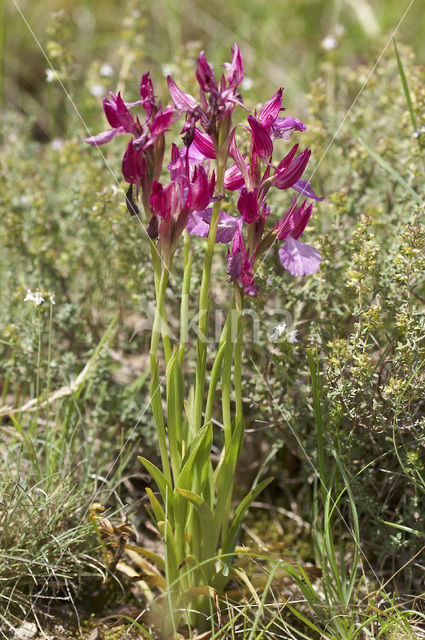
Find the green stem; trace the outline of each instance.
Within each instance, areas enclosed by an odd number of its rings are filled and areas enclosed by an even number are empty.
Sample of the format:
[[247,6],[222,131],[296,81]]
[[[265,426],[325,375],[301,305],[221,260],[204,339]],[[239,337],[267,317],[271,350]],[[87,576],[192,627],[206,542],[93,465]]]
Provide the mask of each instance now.
[[171,355],[169,336],[165,335],[167,339],[164,343],[164,331],[167,331],[167,326],[163,326],[165,319],[165,296],[169,273],[168,269],[164,268],[162,271],[157,290],[157,295],[155,315],[151,341],[150,352],[151,370],[153,365],[156,365],[156,360],[160,337],[162,334],[164,350],[167,363]]
[[182,367],[184,354],[188,338],[188,318],[189,300],[191,275],[192,257],[190,237],[186,230],[184,233],[184,272],[180,316],[180,336],[178,358],[179,367]]
[[235,287],[235,304],[237,315],[237,335],[234,353],[234,378],[235,398],[236,412],[235,417],[236,421],[243,420],[242,391],[242,345],[243,323],[243,308],[244,302],[243,297],[243,293],[237,284]]
[[207,349],[207,332],[209,312],[209,292],[210,286],[212,261],[215,247],[215,238],[218,226],[219,212],[219,203],[215,202],[213,209],[211,223],[204,263],[199,302],[198,341],[198,355],[196,376],[195,399],[195,411],[194,420],[195,430],[197,431],[201,428],[203,399],[206,371]]
[[222,369],[222,387],[221,391],[222,405],[222,417],[225,443],[224,448],[224,452],[229,447],[232,434],[231,403],[231,371],[234,352],[233,332],[234,314],[234,304],[232,304],[226,323],[226,328],[224,354]]
[[319,467],[319,477],[320,487],[322,494],[322,499],[326,501],[328,483],[326,471],[325,450],[325,443],[324,428],[322,418],[320,399],[320,385],[317,355],[316,358],[311,350],[307,350],[307,354],[309,365],[313,394],[313,406],[316,424],[317,452]]
[[53,309],[53,303],[50,299],[49,327],[48,334],[48,343],[47,366],[46,398],[46,437],[48,465],[49,473],[53,473],[53,469],[51,467],[51,458],[53,450],[52,444],[50,441],[51,437],[50,430],[50,401],[51,371],[52,335]]
[[[209,312],[209,298],[211,275],[212,262],[214,253],[216,235],[219,221],[220,201],[218,200],[213,204],[213,209],[204,261],[204,265],[200,290],[199,307],[198,334],[198,355],[196,377],[194,422],[196,431],[200,429],[202,425],[202,412],[206,372],[207,348],[207,335]],[[224,161],[217,153],[217,188],[219,193],[223,192],[224,184],[224,173],[227,155],[227,148],[225,148]]]
[[[165,359],[167,365],[171,357],[171,347],[167,319],[165,311],[165,290],[161,293],[161,278],[165,272],[167,275],[167,283],[170,272],[172,257],[170,259],[170,265],[163,264],[161,257],[155,244],[151,240],[151,249],[152,261],[154,269],[154,276],[156,299],[157,306],[156,311],[160,307],[162,322],[160,323]],[[160,306],[160,301],[163,306]],[[166,282],[165,287],[166,289],[167,284]]]
[[[157,293],[157,304],[155,312],[154,323],[152,331],[150,350],[150,363],[151,373],[150,396],[159,444],[161,460],[164,474],[171,485],[171,476],[165,430],[160,397],[161,394],[157,360],[157,355],[163,320],[165,305],[165,296],[169,273],[168,269],[164,268],[162,272]],[[159,399],[155,398],[159,393]],[[165,353],[165,343],[163,343]]]
[[34,427],[35,431],[30,435],[35,435],[37,430],[38,421],[39,415],[39,400],[41,372],[42,339],[41,317],[41,305],[37,307],[37,317],[38,339],[37,367],[36,382],[36,388],[35,392],[37,401],[36,404],[36,409],[34,421]]
[[221,370],[225,352],[226,344],[226,338],[228,329],[228,325],[230,321],[230,311],[223,327],[219,343],[219,347],[217,353],[211,372],[210,382],[204,420],[206,425],[212,418],[213,406],[216,396],[216,390]]

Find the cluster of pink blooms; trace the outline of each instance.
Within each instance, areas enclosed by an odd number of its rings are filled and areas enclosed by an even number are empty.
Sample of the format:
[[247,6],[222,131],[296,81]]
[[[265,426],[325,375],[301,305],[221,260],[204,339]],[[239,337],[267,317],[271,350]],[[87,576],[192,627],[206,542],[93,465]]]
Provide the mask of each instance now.
[[[257,112],[247,115],[247,124],[243,124],[250,137],[249,153],[241,153],[235,138],[236,127],[232,128],[232,114],[238,105],[245,109],[239,89],[243,76],[243,63],[239,48],[235,43],[232,63],[224,63],[225,70],[219,84],[202,51],[199,58],[196,74],[200,89],[199,100],[180,89],[170,76],[167,80],[173,104],[164,108],[156,101],[149,72],[142,77],[140,92],[141,100],[126,104],[119,93],[104,99],[104,110],[111,129],[87,139],[88,143],[97,146],[107,143],[118,134],[132,134],[122,161],[123,176],[130,186],[125,197],[130,214],[138,213],[137,201],[141,199],[148,223],[147,230],[150,237],[159,242],[159,249],[167,256],[172,256],[183,231],[203,237],[209,235],[213,204],[225,195],[216,192],[216,175],[209,165],[223,149],[232,160],[224,175],[224,188],[239,194],[235,216],[220,210],[215,242],[229,243],[227,274],[249,295],[257,295],[260,289],[254,282],[254,262],[277,241],[280,245],[279,256],[282,266],[295,276],[312,275],[319,267],[322,258],[316,249],[299,241],[312,213],[313,204],[304,199],[299,207],[296,193],[283,217],[266,232],[267,221],[270,211],[266,198],[273,187],[282,190],[290,189],[310,200],[320,200],[311,187],[302,177],[311,154],[309,148],[299,152],[297,143],[278,164],[273,162],[274,145],[277,139],[288,140],[293,132],[305,130],[305,126],[295,118],[282,116],[282,88]],[[182,148],[172,144],[171,159],[168,165],[171,181],[165,187],[160,181],[164,161],[165,133],[183,113],[185,117]],[[140,104],[146,114],[143,122],[133,116],[130,109]]]

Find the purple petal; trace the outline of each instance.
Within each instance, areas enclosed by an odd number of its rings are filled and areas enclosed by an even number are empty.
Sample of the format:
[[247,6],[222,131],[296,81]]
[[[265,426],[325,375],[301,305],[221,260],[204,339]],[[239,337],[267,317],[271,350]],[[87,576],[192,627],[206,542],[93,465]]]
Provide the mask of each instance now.
[[[248,188],[250,181],[248,167],[245,161],[245,157],[240,152],[237,146],[235,138],[235,128],[231,135],[231,139],[229,147],[229,154],[235,162],[236,167],[231,166],[225,173],[225,183],[226,181],[226,176],[228,177],[237,175],[236,166],[239,170],[243,181]],[[237,187],[233,185],[234,186],[227,186],[225,187],[231,190],[235,190],[241,187]],[[243,186],[243,182],[242,184],[239,186]]]
[[234,87],[238,85],[242,82],[243,78],[243,62],[241,54],[237,43],[234,43],[232,62],[223,64],[227,72],[227,79],[230,85]]
[[189,94],[184,93],[177,85],[171,77],[172,76],[168,76],[167,79],[168,86],[172,100],[177,108],[184,111],[194,111],[198,105],[198,103],[194,97]]
[[278,170],[284,161],[280,164],[273,177],[273,184],[279,189],[287,189],[293,186],[301,177],[308,163],[311,153],[310,149],[306,149],[295,158],[283,170]]
[[[118,124],[124,128],[128,133],[132,133],[137,134],[135,123],[133,117],[128,110],[121,96],[119,91],[116,98],[115,109],[115,118],[118,122]],[[108,118],[108,114],[105,107],[105,113]],[[117,126],[113,125],[110,121],[111,126]]]
[[283,119],[278,119],[278,116],[281,109],[282,99],[282,89],[279,89],[269,101],[264,104],[260,111],[258,115],[258,121],[267,128],[274,125],[276,119],[281,120]]
[[151,136],[155,137],[167,131],[169,126],[173,120],[173,117],[175,112],[174,107],[168,105],[163,111],[159,111],[155,116],[152,121],[149,127],[150,132]]
[[321,201],[324,200],[324,197],[320,197],[316,195],[309,182],[300,179],[294,184],[290,187],[295,190],[305,197],[313,199],[317,201]]
[[275,227],[277,231],[277,236],[280,241],[284,240],[290,236],[295,239],[298,239],[304,231],[311,216],[313,208],[313,204],[307,205],[306,199],[299,208],[297,205],[297,196],[294,195],[291,205],[280,222],[279,221]]
[[[190,167],[201,163],[205,161],[205,155],[197,149],[193,142],[188,148],[189,152],[187,157],[188,161]],[[182,157],[186,157],[186,153],[185,149],[182,149],[181,152]]]
[[220,211],[220,219],[217,230],[216,241],[221,243],[226,244],[232,241],[236,231],[238,219],[225,213],[226,212]]
[[246,188],[242,188],[241,194],[237,203],[237,207],[245,222],[249,224],[255,221],[259,218],[260,214],[258,203],[258,188],[255,188],[252,192],[247,190]]
[[[207,237],[209,232],[210,225],[212,214],[212,207],[199,212],[195,211],[188,217],[187,229],[190,234],[199,236],[200,237]],[[238,219],[225,213],[224,211],[220,211],[220,216],[216,238],[216,242],[226,244],[233,240],[237,226]]]
[[199,237],[207,237],[208,235],[210,226],[209,223],[204,221],[202,217],[202,212],[194,211],[188,216],[187,227],[186,227],[189,234],[193,235],[197,235]]
[[272,139],[289,139],[292,134],[296,131],[304,131],[306,128],[304,124],[299,120],[295,118],[291,117],[285,118],[277,118],[273,124],[270,133]]
[[204,158],[215,159],[216,155],[212,138],[207,134],[203,133],[195,128],[194,134],[194,138],[191,147],[194,146],[202,155],[203,153]]
[[198,164],[195,168],[189,189],[190,197],[190,207],[194,210],[204,210],[210,202],[210,192],[208,176],[203,166]]
[[198,59],[198,64],[196,72],[196,76],[199,84],[201,88],[204,92],[210,92],[218,89],[217,81],[216,81],[213,70],[207,61],[205,55],[204,51],[201,51],[200,55]]
[[285,243],[279,250],[279,256],[282,266],[290,272],[294,276],[303,276],[315,273],[319,268],[322,259],[320,253],[313,247],[304,244],[288,236]]
[[95,136],[92,136],[84,140],[89,144],[95,146],[100,146],[105,144],[109,142],[118,134],[124,134],[125,130],[121,127],[109,130],[100,133]]
[[232,164],[225,172],[224,183],[225,188],[233,191],[237,191],[244,187],[245,183],[244,177],[242,175],[236,164]]
[[131,184],[140,184],[141,179],[147,174],[146,160],[141,152],[135,148],[133,140],[130,140],[122,161],[122,172],[126,181]]
[[149,71],[141,77],[140,93],[142,100],[143,108],[145,109],[148,120],[149,119],[156,107],[153,86],[150,76]]
[[253,149],[255,153],[264,158],[272,155],[273,149],[273,144],[272,140],[269,135],[266,127],[261,124],[257,119],[250,115],[248,117],[248,122],[252,132],[253,145]]
[[236,253],[229,253],[227,259],[227,263],[226,272],[230,277],[230,281],[238,281],[241,276],[244,257],[240,251]]

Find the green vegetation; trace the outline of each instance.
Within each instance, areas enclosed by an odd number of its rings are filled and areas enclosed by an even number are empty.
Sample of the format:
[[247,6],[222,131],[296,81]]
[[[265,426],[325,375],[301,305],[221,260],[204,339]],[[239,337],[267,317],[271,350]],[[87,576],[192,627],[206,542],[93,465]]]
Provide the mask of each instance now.
[[[263,295],[251,305],[260,317],[260,330],[244,352],[244,408],[248,434],[238,482],[243,497],[260,471],[277,478],[256,503],[256,511],[242,533],[245,549],[235,567],[248,578],[232,584],[211,638],[325,638],[346,640],[424,638],[423,603],[425,383],[425,228],[423,219],[425,142],[424,14],[414,3],[400,27],[397,50],[389,39],[404,10],[398,2],[331,2],[218,3],[213,13],[204,1],[151,4],[130,0],[117,16],[116,3],[17,2],[58,74],[46,83],[47,63],[13,2],[3,7],[6,28],[2,48],[2,101],[0,179],[0,349],[2,364],[0,379],[0,630],[7,639],[25,618],[49,626],[47,614],[88,616],[83,604],[105,602],[107,616],[116,601],[128,603],[121,619],[132,620],[157,596],[163,577],[138,552],[124,553],[113,576],[106,571],[120,541],[119,526],[130,520],[138,535],[137,545],[157,544],[144,512],[144,487],[152,486],[136,457],[158,459],[149,395],[147,311],[153,303],[153,275],[143,229],[128,214],[115,174],[120,175],[120,151],[111,145],[102,156],[83,144],[88,129],[101,130],[101,92],[131,85],[148,68],[157,77],[168,64],[187,89],[199,41],[213,61],[219,61],[236,39],[240,44],[256,94],[247,87],[244,98],[251,107],[253,95],[268,99],[276,84],[286,86],[288,115],[300,104],[308,130],[301,141],[312,148],[313,186],[326,199],[317,205],[307,232],[325,257],[319,273],[305,280],[293,279],[270,259],[261,269]],[[88,516],[93,501],[106,506],[102,545]],[[286,331],[272,342],[272,327],[291,317],[299,342],[291,342]],[[143,638],[155,637],[154,615],[139,618],[132,626]],[[181,304],[171,286],[167,311],[171,323]],[[202,256],[193,255],[193,276],[201,281]],[[28,289],[42,293],[43,303],[24,302]],[[216,294],[222,296],[224,273],[216,272]],[[327,51],[320,44],[330,34],[338,45]],[[371,74],[372,67],[387,44],[383,57]],[[82,119],[63,91],[67,89]]]

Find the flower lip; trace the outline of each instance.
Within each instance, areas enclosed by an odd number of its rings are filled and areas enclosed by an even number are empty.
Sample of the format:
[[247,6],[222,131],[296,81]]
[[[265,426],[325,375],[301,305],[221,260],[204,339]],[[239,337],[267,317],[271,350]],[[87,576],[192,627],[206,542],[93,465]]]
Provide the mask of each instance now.
[[287,237],[285,244],[279,249],[279,256],[282,266],[289,271],[292,275],[297,277],[314,274],[319,268],[322,258],[319,252],[313,247],[306,245],[291,237]]
[[295,190],[305,197],[310,198],[317,201],[321,201],[324,200],[324,197],[320,197],[316,195],[316,194],[311,186],[310,182],[300,179],[294,184],[290,187]]

